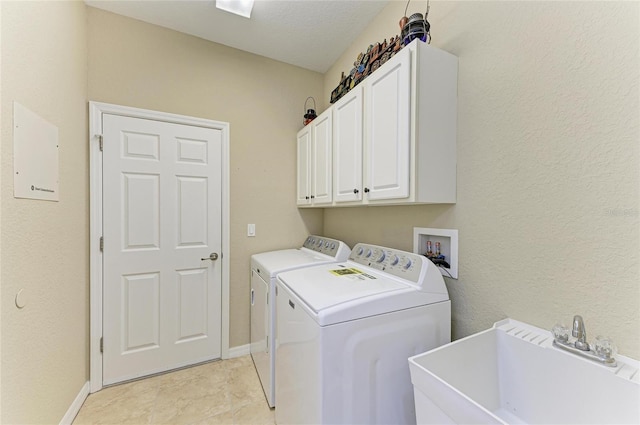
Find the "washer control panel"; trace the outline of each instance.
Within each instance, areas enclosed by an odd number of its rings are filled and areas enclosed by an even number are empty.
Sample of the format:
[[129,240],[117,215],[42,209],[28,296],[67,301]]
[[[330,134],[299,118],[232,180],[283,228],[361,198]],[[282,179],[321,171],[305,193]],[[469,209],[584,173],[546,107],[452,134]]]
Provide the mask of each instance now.
[[335,258],[341,257],[345,251],[348,251],[348,246],[344,242],[337,240],[320,236],[311,235],[304,241],[303,247]]
[[349,260],[399,277],[413,282],[419,285],[423,268],[428,266],[426,258],[418,254],[408,252],[395,249],[361,243],[357,243],[351,252]]

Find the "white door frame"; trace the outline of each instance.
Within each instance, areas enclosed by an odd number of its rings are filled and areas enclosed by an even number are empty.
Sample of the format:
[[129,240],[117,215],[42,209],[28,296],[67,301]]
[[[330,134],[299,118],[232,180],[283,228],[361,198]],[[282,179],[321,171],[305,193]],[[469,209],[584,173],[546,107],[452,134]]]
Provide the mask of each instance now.
[[103,319],[103,254],[100,249],[100,239],[103,227],[102,156],[100,149],[100,137],[102,133],[102,114],[110,114],[221,130],[222,134],[222,250],[221,260],[222,265],[221,332],[221,358],[229,358],[229,219],[229,127],[229,123],[168,113],[97,102],[89,101],[90,186],[90,382],[90,393],[102,390],[103,375],[102,370],[102,354],[100,350],[100,341],[102,337]]

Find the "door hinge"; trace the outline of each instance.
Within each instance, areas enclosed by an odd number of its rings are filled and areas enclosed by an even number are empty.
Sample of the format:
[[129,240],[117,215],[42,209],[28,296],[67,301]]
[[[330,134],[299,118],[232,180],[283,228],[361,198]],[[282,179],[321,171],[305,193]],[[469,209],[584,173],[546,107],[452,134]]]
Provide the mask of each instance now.
[[103,353],[104,346],[103,343],[103,337],[101,337],[100,340],[100,353]]
[[98,138],[99,142],[99,147],[100,151],[103,151],[103,135],[99,134],[95,136]]
[[99,244],[99,248],[101,252],[104,250],[104,237],[101,236],[100,239]]

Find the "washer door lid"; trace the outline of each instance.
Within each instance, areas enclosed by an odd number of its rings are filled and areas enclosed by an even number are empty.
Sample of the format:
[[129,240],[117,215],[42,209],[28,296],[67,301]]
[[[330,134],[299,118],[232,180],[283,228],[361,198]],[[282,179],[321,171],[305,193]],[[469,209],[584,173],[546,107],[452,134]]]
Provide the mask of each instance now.
[[375,276],[356,267],[341,267],[337,265],[328,265],[287,272],[279,275],[280,280],[305,302],[313,311],[317,313],[326,308],[358,299],[388,292],[409,289],[408,285],[379,276]]
[[286,249],[288,250],[273,251],[255,254],[252,256],[251,261],[252,268],[261,270],[260,274],[264,277],[264,273],[268,273],[273,278],[278,273],[287,270],[291,270],[304,267],[323,264],[334,261],[333,259],[322,254],[311,253],[297,249]]

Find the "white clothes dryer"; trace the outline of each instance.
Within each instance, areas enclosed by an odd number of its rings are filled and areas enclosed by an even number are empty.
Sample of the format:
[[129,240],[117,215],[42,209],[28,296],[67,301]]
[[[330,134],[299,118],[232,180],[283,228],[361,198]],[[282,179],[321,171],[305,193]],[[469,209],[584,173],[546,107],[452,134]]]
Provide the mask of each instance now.
[[276,275],[284,271],[298,269],[309,266],[346,261],[350,253],[350,249],[344,242],[334,239],[319,236],[309,235],[301,248],[280,250],[254,254],[251,258],[250,327],[250,351],[269,406],[275,406],[275,335],[275,317],[276,313],[275,292]]
[[407,358],[450,342],[451,317],[449,296],[441,273],[425,256],[369,244],[356,244],[347,262],[318,266],[279,274],[277,280],[276,396],[279,403],[275,413],[277,424],[416,424],[413,391]]

